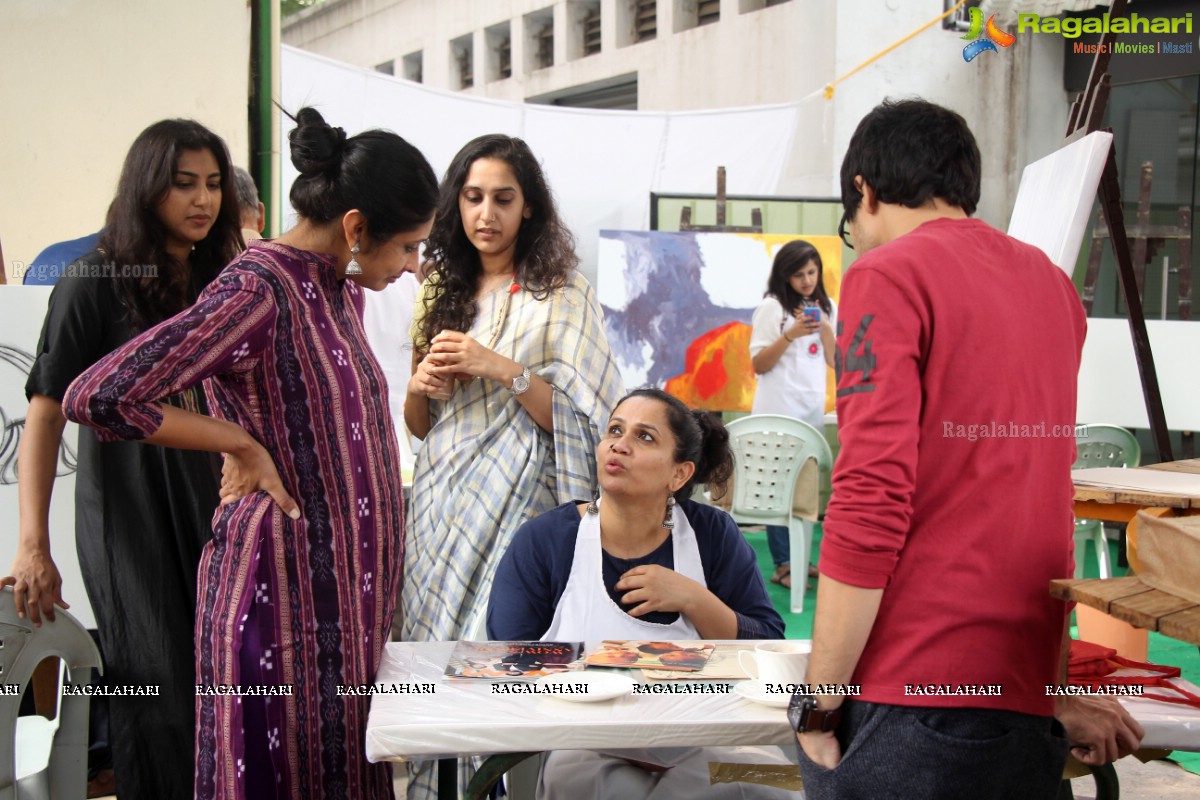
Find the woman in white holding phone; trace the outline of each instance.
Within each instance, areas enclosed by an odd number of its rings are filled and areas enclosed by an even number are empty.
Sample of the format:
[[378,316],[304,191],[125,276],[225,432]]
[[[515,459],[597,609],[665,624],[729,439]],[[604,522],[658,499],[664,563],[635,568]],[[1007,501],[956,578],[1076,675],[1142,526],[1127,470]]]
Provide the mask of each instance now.
[[[812,243],[798,239],[784,244],[775,256],[763,301],[753,314],[750,353],[758,384],[752,407],[753,414],[782,414],[800,419],[821,431],[825,412],[826,370],[834,365],[837,307],[824,288],[822,260]],[[767,525],[768,542],[776,570],[770,581],[788,588],[792,585],[787,527]]]

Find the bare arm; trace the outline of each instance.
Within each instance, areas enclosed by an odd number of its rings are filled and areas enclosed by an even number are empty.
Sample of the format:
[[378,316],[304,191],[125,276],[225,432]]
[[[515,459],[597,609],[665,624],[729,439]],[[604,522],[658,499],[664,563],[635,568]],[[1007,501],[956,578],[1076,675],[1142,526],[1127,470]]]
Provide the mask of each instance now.
[[11,575],[0,580],[0,586],[13,585],[17,613],[22,619],[27,615],[35,626],[40,626],[42,617],[54,622],[54,605],[70,608],[63,598],[61,577],[52,559],[49,531],[49,512],[60,444],[66,423],[58,401],[43,395],[32,395],[27,413],[18,456],[18,497],[20,517],[17,552],[11,570]]
[[409,432],[415,437],[423,441],[430,430],[429,394],[444,390],[445,380],[431,372],[432,363],[426,363],[427,359],[414,349],[413,356],[412,374],[407,386],[404,408],[404,419]]
[[[756,374],[761,375],[766,373],[775,367],[786,351],[797,338],[817,331],[817,326],[811,323],[802,315],[798,315],[790,326],[784,329],[780,336],[771,344],[761,350],[752,357],[752,366]],[[830,347],[825,352],[830,353]]]
[[825,360],[828,367],[835,368],[836,337],[834,330],[827,317],[823,315],[821,319],[820,328],[820,336]]
[[[1145,733],[1144,729],[1115,698],[1099,696],[1058,696],[1055,700],[1055,716],[1064,727],[1072,754],[1082,763],[1095,766],[1114,761],[1137,750]],[[1059,679],[1062,684],[1067,682],[1068,657],[1070,640],[1068,618],[1064,617],[1064,630],[1060,661]]]
[[[849,684],[873,627],[881,602],[883,589],[866,589],[847,584],[823,574],[819,583],[813,631],[813,651],[809,660],[806,681],[811,684]],[[833,733],[812,732],[798,735],[801,746],[814,762],[832,769],[841,761],[840,747]],[[836,695],[823,695],[816,698],[820,709],[832,709],[840,706],[846,698]]]
[[244,488],[228,494],[224,485],[221,490],[223,502],[243,496],[251,491],[265,490],[291,519],[300,519],[300,508],[285,490],[271,455],[250,433],[236,424],[181,409],[164,403],[160,404],[163,415],[162,424],[154,433],[145,439],[146,443],[169,447],[223,453],[238,463]]

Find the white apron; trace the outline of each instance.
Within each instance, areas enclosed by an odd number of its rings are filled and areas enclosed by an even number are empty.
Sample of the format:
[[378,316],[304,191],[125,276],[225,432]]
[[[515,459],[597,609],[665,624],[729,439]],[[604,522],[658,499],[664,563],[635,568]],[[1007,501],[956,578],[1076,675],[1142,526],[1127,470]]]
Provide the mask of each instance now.
[[[743,748],[659,748],[655,750],[559,751],[543,754],[536,795],[539,800],[627,800],[633,798],[652,800],[743,800],[747,798],[796,798],[795,794],[759,785],[736,783],[709,786],[708,761],[788,764],[778,747],[747,747]],[[599,514],[585,513],[580,523],[571,572],[543,641],[592,641],[602,639],[630,639],[664,641],[700,639],[697,629],[682,615],[672,624],[652,623],[630,616],[609,596],[604,586]],[[671,535],[675,571],[706,586],[702,565],[694,531],[678,504],[673,511],[674,528]],[[676,765],[665,772],[652,773],[630,764],[626,759]]]
[[[681,613],[675,623],[665,624],[648,622],[629,615],[609,595],[603,584],[603,558],[598,514],[584,513],[580,523],[571,570],[566,587],[557,605],[550,627],[542,637],[542,641],[584,641],[604,639],[627,639],[661,641],[700,639],[697,629]],[[705,578],[694,531],[680,507],[676,505],[673,510],[674,527],[671,534],[675,571],[706,587]]]

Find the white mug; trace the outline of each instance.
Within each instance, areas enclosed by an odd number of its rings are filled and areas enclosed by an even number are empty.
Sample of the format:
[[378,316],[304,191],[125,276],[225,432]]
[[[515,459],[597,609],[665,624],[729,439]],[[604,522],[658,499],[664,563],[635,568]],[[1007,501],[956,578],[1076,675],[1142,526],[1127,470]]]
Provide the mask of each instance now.
[[752,678],[763,684],[798,684],[804,681],[808,658],[811,651],[811,641],[783,640],[779,641],[764,642],[757,644],[754,651],[742,650],[738,652],[739,666]]

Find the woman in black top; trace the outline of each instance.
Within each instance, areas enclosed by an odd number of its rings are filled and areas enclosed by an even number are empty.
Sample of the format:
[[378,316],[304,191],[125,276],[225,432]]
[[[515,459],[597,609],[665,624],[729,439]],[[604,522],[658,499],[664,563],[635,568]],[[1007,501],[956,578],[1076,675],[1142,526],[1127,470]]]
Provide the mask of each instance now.
[[[54,604],[68,608],[49,546],[49,503],[65,421],[59,404],[68,386],[87,367],[138,333],[190,306],[201,289],[241,250],[240,218],[228,152],[222,139],[192,120],[164,120],[140,133],[128,153],[98,249],[68,267],[51,295],[35,362],[25,387],[30,403],[19,453],[20,534],[12,572],[0,585],[14,585],[18,611],[36,624],[54,617]],[[122,800],[191,798],[193,778],[196,571],[219,495],[219,464],[210,453],[167,449],[133,442],[99,443],[91,429],[80,428],[76,496],[76,543],[84,582],[97,622],[108,685],[158,686],[159,696],[110,697],[110,734],[118,793]],[[195,390],[170,398],[172,405],[205,412],[203,394]]]

